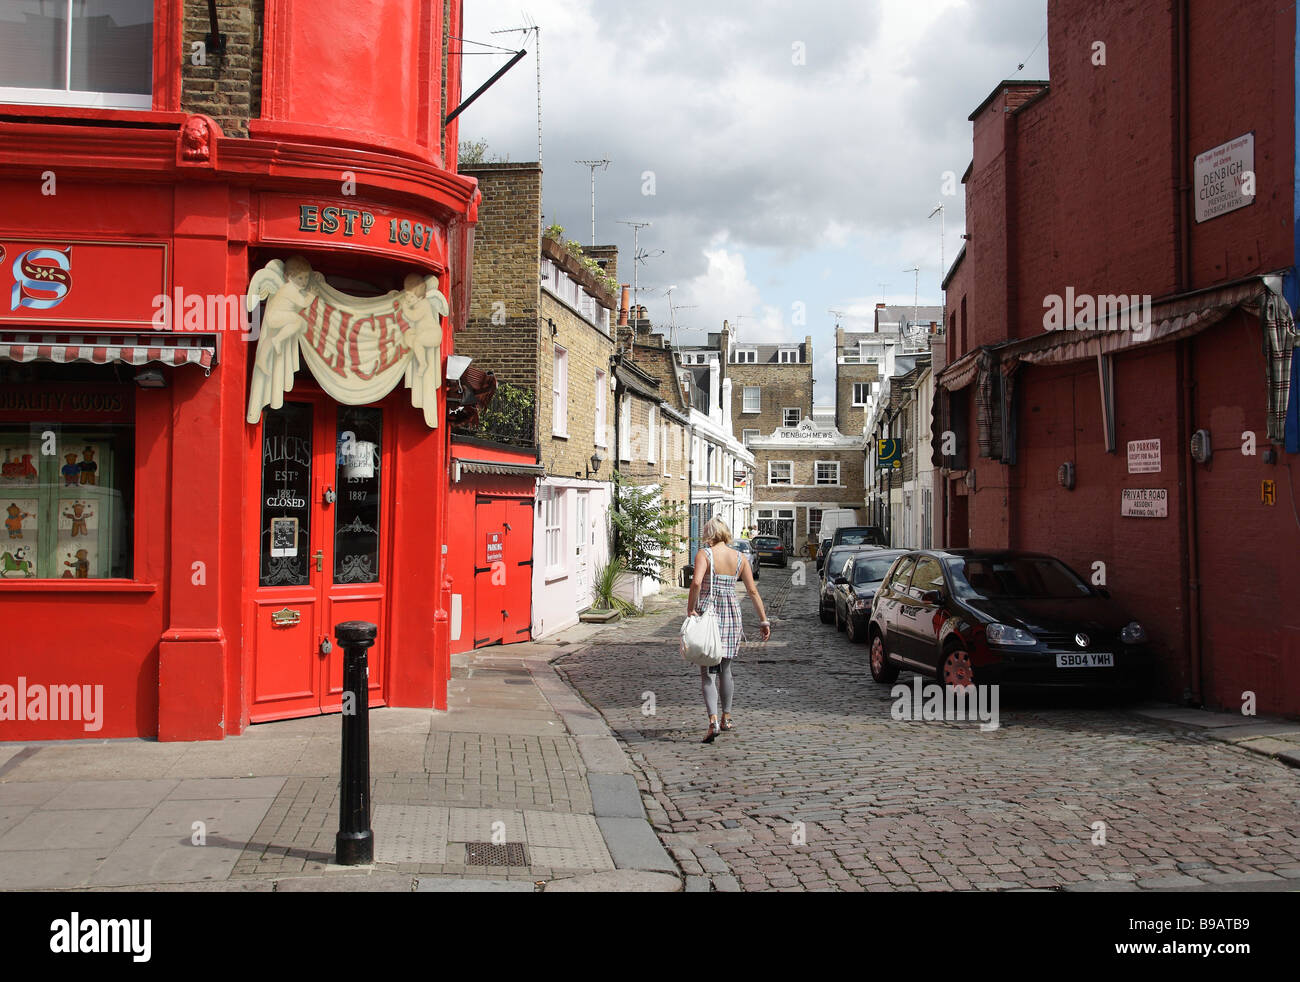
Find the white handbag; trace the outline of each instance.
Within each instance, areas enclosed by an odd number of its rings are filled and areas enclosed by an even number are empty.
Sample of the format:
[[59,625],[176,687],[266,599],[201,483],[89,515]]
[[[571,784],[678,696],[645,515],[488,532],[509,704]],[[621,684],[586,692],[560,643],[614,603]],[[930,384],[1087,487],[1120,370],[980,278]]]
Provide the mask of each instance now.
[[703,614],[692,613],[684,620],[681,631],[681,655],[683,660],[700,667],[711,667],[719,665],[723,659],[723,649],[718,618],[713,606],[713,561],[711,550],[705,549],[709,564],[710,586],[710,603]]

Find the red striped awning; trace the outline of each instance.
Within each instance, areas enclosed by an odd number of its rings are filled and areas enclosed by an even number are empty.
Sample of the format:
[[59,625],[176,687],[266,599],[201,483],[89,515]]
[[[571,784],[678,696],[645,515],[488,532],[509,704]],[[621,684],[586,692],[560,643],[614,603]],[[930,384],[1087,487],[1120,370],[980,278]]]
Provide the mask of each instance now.
[[46,361],[58,363],[85,362],[100,364],[119,362],[137,366],[154,362],[174,366],[197,364],[209,373],[215,359],[215,340],[211,338],[172,333],[100,334],[81,335],[25,333],[0,331],[0,358],[18,362]]

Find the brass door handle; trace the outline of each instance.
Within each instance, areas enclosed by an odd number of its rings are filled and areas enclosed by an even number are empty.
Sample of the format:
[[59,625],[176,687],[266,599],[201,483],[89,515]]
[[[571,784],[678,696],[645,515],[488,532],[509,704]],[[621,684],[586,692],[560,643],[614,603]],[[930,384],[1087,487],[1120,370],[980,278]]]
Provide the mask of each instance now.
[[313,557],[315,562],[316,572],[323,572],[323,550],[317,550]]

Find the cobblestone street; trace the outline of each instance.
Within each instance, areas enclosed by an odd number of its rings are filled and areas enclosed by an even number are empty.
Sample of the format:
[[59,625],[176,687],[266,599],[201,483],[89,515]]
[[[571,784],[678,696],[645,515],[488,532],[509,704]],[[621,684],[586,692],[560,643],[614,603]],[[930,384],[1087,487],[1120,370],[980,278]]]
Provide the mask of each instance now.
[[[1300,782],[1297,770],[1190,730],[1141,717],[1121,706],[1094,699],[1002,698],[999,729],[982,733],[978,723],[892,720],[890,688],[871,681],[865,649],[817,620],[815,582],[792,587],[788,572],[766,567],[759,584],[775,628],[768,644],[744,644],[735,669],[735,730],[703,746],[706,719],[696,670],[680,661],[676,639],[685,602],[618,635],[617,643],[595,644],[562,659],[556,666],[608,722],[633,757],[649,817],[686,876],[688,890],[858,890],[1223,888],[1236,884],[1283,887],[1300,877]],[[755,636],[756,615],[744,599],[745,622]]]

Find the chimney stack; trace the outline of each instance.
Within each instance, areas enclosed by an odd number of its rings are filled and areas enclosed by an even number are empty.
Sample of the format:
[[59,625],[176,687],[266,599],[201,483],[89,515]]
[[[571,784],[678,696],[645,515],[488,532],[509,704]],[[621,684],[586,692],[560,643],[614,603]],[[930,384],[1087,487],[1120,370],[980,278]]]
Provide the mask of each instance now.
[[624,327],[628,324],[629,304],[630,286],[623,283],[621,291],[621,299],[617,324]]

